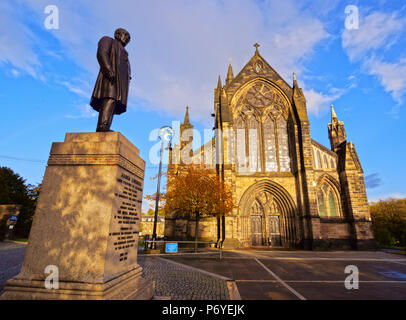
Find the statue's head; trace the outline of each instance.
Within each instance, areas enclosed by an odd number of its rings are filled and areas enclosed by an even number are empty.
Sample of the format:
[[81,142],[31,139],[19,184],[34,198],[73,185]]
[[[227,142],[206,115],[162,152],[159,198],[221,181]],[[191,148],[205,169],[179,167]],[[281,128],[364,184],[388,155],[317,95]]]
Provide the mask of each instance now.
[[129,43],[131,38],[129,32],[122,28],[118,28],[115,32],[114,35],[115,39],[116,39],[121,42],[121,43],[123,46],[124,47]]

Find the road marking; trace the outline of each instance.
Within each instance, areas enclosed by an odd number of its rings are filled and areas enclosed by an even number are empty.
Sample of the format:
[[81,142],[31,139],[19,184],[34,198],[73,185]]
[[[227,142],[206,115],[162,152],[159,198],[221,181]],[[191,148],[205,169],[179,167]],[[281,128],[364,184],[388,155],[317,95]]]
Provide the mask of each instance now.
[[276,279],[277,279],[279,283],[280,283],[284,286],[297,297],[301,300],[306,300],[306,298],[304,297],[299,293],[291,287],[285,282],[280,278],[273,272],[269,269],[261,262],[256,258],[254,260],[259,264],[270,274]]
[[[290,283],[344,283],[344,281],[340,280],[286,280],[283,282]],[[358,282],[363,283],[401,283],[406,284],[406,281],[402,280],[396,281],[395,280],[391,281],[381,280],[382,281],[376,280],[377,281],[371,280],[372,281],[366,280],[361,280]],[[265,282],[274,283],[281,282],[278,280],[246,280],[243,279],[239,280],[235,280],[235,282]]]
[[[262,251],[257,251],[253,250],[248,252],[247,250],[246,252],[235,250],[228,250],[231,252],[238,254],[249,256],[256,256],[260,255],[260,259],[267,260],[307,260],[311,261],[312,260],[316,261],[318,260],[322,261],[326,260],[337,261],[377,261],[400,262],[406,262],[406,258],[389,259],[391,258],[355,258],[351,257],[345,258],[323,257],[277,257],[279,256],[273,257],[266,254],[269,253],[273,254],[273,253],[277,254],[279,253],[270,251],[266,252]],[[230,259],[238,259],[238,257],[223,257]],[[349,252],[343,251],[339,251],[335,253],[347,253]]]
[[[404,264],[401,262],[405,262],[404,266],[405,264],[406,266],[406,259],[383,259],[361,258],[310,258],[288,257],[273,257],[261,256],[260,259],[265,260],[289,260],[312,261],[363,261],[368,262],[366,261],[379,262],[392,262],[402,264]],[[249,260],[253,258],[249,257],[229,257],[223,256],[223,259],[232,259]],[[206,257],[204,258],[209,258],[218,259],[218,257]],[[174,256],[173,253],[172,256]],[[245,254],[248,255],[250,254]],[[145,256],[147,255],[142,255]]]
[[238,288],[235,281],[227,281],[227,286],[229,294],[230,300],[242,300],[242,299],[238,290]]

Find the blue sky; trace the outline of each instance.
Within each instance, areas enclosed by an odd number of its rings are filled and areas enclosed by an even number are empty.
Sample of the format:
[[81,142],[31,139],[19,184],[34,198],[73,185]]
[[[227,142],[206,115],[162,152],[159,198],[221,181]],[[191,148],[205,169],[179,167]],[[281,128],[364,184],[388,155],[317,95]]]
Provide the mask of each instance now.
[[[141,1],[119,0],[78,1],[70,0],[2,0],[0,4],[0,92],[2,116],[0,122],[0,165],[9,167],[33,184],[41,182],[52,142],[63,141],[66,132],[87,132],[95,130],[97,116],[88,105],[98,70],[96,54],[98,40],[105,35],[112,36],[116,27],[124,27],[132,34],[132,40],[128,46],[133,75],[127,113],[114,117],[112,129],[121,132],[141,150],[141,155],[147,162],[144,194],[154,193],[157,181],[149,178],[157,174],[158,166],[149,160],[149,154],[156,141],[150,141],[150,135],[153,130],[183,119],[185,106],[189,105],[191,120],[198,130],[212,127],[213,93],[219,73],[224,81],[230,58],[236,75],[254,53],[253,43],[259,42],[261,55],[291,84],[294,71],[307,99],[312,138],[329,147],[327,125],[330,120],[329,106],[333,103],[340,120],[344,121],[348,139],[355,144],[366,178],[369,201],[390,197],[406,197],[404,161],[406,155],[405,146],[406,40],[406,5],[401,1],[339,1],[315,0],[303,1],[203,0]],[[48,30],[44,24],[47,15],[43,10],[51,4],[59,8],[59,30]],[[349,30],[345,26],[347,5],[356,5],[359,11],[359,30]]]

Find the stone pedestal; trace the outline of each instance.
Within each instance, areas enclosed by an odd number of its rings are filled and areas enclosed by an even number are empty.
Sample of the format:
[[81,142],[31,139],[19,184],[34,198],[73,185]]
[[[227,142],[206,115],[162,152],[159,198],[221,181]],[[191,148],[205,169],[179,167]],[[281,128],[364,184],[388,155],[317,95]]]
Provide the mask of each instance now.
[[[67,133],[63,143],[53,143],[45,174],[24,260],[21,271],[17,276],[7,282],[2,299],[151,299],[153,295],[153,284],[141,277],[142,268],[137,264],[138,236],[140,221],[145,163],[139,156],[139,150],[117,131],[104,133]],[[59,289],[45,289],[45,280],[49,274],[44,270],[50,265],[58,267]]]

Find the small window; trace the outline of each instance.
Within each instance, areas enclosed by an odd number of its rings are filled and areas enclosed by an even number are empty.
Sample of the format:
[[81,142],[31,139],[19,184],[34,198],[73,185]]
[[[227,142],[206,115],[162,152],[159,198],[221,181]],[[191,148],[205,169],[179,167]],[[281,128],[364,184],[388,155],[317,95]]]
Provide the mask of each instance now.
[[317,149],[317,168],[320,168],[318,169],[322,168],[321,156],[319,151]]
[[328,161],[326,156],[325,154],[323,158],[324,160],[324,167],[327,168],[328,168]]
[[330,160],[331,168],[335,168],[335,164],[333,159],[331,158]]

